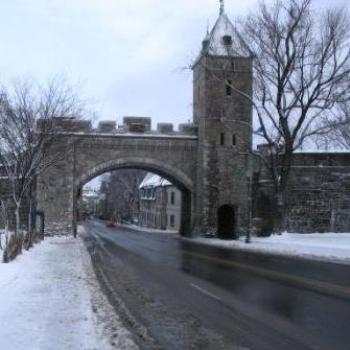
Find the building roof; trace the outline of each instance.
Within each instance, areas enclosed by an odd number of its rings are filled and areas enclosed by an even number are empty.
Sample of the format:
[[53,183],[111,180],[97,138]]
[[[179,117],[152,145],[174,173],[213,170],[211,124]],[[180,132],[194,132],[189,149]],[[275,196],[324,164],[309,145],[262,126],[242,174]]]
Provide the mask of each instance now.
[[157,187],[161,187],[170,186],[172,185],[169,181],[163,178],[158,175],[152,173],[148,173],[145,177],[141,184],[140,183],[139,189],[153,187],[153,188]]
[[[204,55],[221,56],[248,57],[252,57],[253,55],[247,44],[246,44],[241,36],[224,11],[224,7],[222,2],[220,9],[220,13],[219,17],[210,33],[209,30],[203,42],[203,48],[201,52],[200,57]],[[231,44],[225,43],[225,37],[231,40]]]

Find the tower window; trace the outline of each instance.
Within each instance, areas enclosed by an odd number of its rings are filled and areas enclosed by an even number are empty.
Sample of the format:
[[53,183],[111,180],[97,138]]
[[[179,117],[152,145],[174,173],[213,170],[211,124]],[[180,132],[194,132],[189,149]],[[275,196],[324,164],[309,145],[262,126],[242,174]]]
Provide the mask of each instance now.
[[232,145],[235,146],[236,146],[236,136],[234,135],[232,135]]
[[221,146],[225,145],[225,135],[226,134],[222,133],[220,135],[220,144]]
[[222,41],[223,39],[223,44],[226,46],[231,46],[233,42],[232,39],[233,38],[229,35],[225,35],[224,37],[223,35]]
[[226,96],[231,96],[232,94],[232,82],[231,80],[227,80],[226,83]]

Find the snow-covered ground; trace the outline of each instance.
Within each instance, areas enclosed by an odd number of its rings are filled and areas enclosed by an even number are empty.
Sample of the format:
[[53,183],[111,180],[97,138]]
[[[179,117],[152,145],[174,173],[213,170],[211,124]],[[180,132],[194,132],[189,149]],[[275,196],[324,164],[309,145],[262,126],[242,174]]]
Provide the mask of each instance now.
[[80,350],[138,349],[134,343],[131,335],[124,327],[98,286],[91,264],[90,258],[81,240],[68,237],[55,237],[47,239],[9,264],[0,264],[0,349],[13,350]]
[[252,243],[248,244],[244,242],[245,238],[243,237],[237,241],[225,241],[217,239],[207,239],[201,238],[194,240],[197,242],[213,245],[245,250],[271,253],[272,254],[281,254],[293,256],[299,256],[308,257],[325,260],[340,261],[350,263],[350,233],[329,233],[321,234],[317,233],[311,234],[285,233],[281,235],[275,235],[265,238],[252,237]]
[[144,232],[153,233],[168,234],[173,235],[178,234],[178,231],[174,230],[163,230],[150,228],[142,227],[137,225],[129,224],[117,224],[117,226],[128,228],[132,229],[136,231],[140,231]]

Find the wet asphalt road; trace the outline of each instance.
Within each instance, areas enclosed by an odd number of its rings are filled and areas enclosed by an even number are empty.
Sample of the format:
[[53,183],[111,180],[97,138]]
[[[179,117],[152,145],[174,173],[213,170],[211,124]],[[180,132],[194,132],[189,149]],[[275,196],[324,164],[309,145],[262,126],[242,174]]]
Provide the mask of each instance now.
[[136,340],[142,349],[168,349],[185,350],[189,349],[276,350],[322,349],[329,350],[350,350],[350,266],[242,252],[206,246],[172,236],[155,233],[145,233],[123,228],[106,228],[103,222],[91,221],[85,223],[86,232],[84,238],[91,255],[95,270],[110,300],[127,325],[136,335]]

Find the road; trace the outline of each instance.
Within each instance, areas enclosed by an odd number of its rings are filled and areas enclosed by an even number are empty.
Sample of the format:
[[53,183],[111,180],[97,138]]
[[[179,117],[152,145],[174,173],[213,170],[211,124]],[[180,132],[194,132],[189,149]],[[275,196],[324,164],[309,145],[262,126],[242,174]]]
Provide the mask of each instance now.
[[85,223],[85,232],[83,236],[91,256],[96,273],[108,297],[129,328],[136,334],[138,344],[143,349],[179,349],[282,350],[316,349],[325,350],[350,350],[350,266],[260,254],[235,251],[203,245],[166,234],[140,232],[124,228],[106,228],[102,222],[90,221]]

